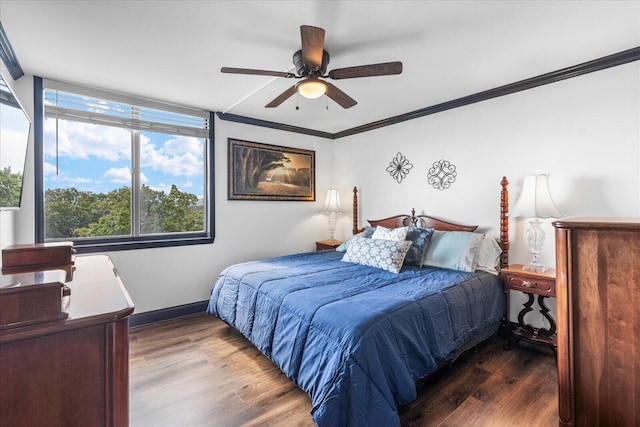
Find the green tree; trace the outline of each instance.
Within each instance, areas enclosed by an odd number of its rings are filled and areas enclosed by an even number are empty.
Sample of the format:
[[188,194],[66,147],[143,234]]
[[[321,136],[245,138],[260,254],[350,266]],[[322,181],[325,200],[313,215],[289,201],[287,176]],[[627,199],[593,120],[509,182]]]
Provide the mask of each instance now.
[[66,189],[50,189],[45,192],[45,201],[46,233],[47,237],[52,238],[62,238],[77,237],[76,229],[87,225],[94,221],[98,220],[102,214],[95,209],[98,205],[96,200],[99,196],[91,193],[81,192],[73,187]]
[[20,201],[22,186],[22,173],[12,173],[10,167],[6,167],[0,171],[0,207],[16,207],[20,205]]
[[[117,236],[125,236],[131,234],[130,191],[129,187],[122,187],[105,194],[100,194],[98,199],[94,199],[93,207],[93,217],[91,222],[77,229],[75,234],[80,237]],[[99,212],[99,216],[96,220],[95,218]]]
[[162,198],[162,232],[176,232],[197,231],[203,229],[203,210],[197,208],[198,199],[196,195],[188,193],[181,192],[176,185],[172,185],[170,192]]
[[[45,192],[46,236],[50,238],[99,237],[102,236],[126,236],[131,234],[131,195],[129,187],[123,187],[107,193],[97,193],[79,191],[73,187],[66,189],[50,189]],[[204,211],[196,195],[179,191],[178,186],[172,185],[169,195],[145,185],[141,187],[140,215],[141,234],[198,231],[203,230]]]
[[162,233],[162,201],[165,196],[164,192],[155,190],[148,186],[143,184],[141,188],[140,214],[141,230],[142,234]]

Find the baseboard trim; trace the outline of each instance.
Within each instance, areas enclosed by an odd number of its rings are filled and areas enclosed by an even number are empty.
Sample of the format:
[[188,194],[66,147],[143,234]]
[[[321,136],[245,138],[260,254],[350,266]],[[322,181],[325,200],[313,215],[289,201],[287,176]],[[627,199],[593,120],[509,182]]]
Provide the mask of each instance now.
[[205,313],[207,307],[208,301],[202,301],[193,303],[177,306],[151,311],[132,315],[129,320],[129,327],[132,328],[143,326],[175,319],[196,314],[200,314]]

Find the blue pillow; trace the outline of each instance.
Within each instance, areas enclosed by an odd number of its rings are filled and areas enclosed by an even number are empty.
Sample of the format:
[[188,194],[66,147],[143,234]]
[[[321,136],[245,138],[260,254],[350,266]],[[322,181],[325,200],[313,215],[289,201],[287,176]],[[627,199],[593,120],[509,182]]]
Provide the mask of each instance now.
[[406,240],[411,241],[412,244],[407,253],[404,262],[407,265],[412,265],[420,267],[422,266],[422,262],[424,255],[427,250],[429,243],[435,229],[431,228],[409,227],[407,231]]

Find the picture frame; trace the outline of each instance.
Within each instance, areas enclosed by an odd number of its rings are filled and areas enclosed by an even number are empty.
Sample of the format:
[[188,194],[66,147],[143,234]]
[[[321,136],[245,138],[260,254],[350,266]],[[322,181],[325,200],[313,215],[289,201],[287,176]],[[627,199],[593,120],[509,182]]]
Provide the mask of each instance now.
[[315,151],[247,141],[232,138],[228,138],[228,200],[259,200],[282,201],[315,201]]

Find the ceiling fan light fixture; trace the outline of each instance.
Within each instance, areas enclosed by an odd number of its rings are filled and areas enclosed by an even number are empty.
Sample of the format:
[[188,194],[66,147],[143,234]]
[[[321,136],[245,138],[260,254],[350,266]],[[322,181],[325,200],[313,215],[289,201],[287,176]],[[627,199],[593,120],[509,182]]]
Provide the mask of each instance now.
[[326,93],[327,89],[327,85],[323,81],[316,79],[308,79],[301,82],[296,86],[297,91],[304,97],[310,99],[315,99],[320,97]]
[[347,94],[331,83],[320,79],[336,79],[336,80],[399,74],[402,72],[402,63],[398,61],[334,69],[326,73],[330,59],[330,55],[324,48],[325,29],[306,25],[301,25],[300,30],[302,48],[293,54],[293,63],[296,70],[295,74],[288,71],[283,72],[253,69],[222,67],[220,71],[224,73],[245,74],[302,79],[299,83],[290,86],[265,106],[265,108],[275,108],[297,93],[308,99],[316,99],[324,95],[345,109],[355,106],[357,102]]

